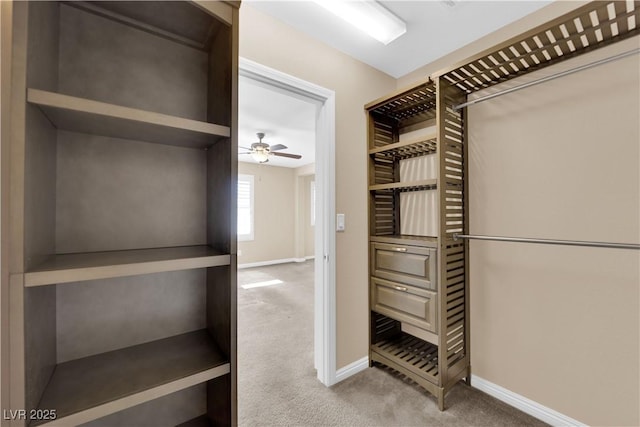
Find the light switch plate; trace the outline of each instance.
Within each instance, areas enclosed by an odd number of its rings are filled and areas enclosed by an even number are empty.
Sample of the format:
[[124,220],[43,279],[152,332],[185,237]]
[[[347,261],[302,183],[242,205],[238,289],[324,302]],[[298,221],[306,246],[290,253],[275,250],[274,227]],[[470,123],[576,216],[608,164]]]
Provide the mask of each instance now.
[[337,214],[336,223],[336,231],[338,231],[340,232],[345,230],[345,214]]

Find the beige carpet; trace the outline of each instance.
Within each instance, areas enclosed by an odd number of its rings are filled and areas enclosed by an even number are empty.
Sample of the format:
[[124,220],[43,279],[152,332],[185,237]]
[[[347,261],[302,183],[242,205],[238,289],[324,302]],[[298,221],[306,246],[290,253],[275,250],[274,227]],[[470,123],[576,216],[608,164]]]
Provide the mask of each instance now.
[[[330,388],[325,387],[317,380],[313,364],[313,261],[239,270],[238,279],[238,384],[239,424],[246,427],[261,426],[541,426],[545,424],[475,389],[459,384],[446,396],[446,411],[440,412],[433,397],[418,386],[396,375],[392,371],[375,367],[367,369]],[[264,282],[281,279],[281,284],[245,289],[241,285]]]

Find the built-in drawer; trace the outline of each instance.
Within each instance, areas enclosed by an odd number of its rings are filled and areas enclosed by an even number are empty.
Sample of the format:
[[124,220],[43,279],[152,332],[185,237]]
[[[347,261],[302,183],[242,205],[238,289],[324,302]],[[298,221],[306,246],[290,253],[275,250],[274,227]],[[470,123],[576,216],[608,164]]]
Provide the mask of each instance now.
[[437,290],[436,271],[436,248],[405,245],[398,245],[374,242],[371,245],[371,275],[377,277],[432,290]]
[[423,289],[411,286],[407,286],[375,277],[371,277],[371,302],[372,310],[397,320],[408,323],[432,332],[436,332],[436,293]]

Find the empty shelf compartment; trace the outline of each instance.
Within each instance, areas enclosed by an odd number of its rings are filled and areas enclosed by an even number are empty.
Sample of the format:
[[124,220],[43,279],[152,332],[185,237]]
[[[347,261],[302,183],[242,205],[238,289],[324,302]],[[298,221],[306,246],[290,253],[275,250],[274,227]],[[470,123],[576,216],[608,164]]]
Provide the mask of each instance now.
[[57,420],[42,425],[75,425],[107,415],[224,375],[230,372],[229,360],[218,348],[205,329],[147,343],[66,362],[57,365],[40,401],[39,408],[56,409]]
[[228,138],[230,134],[230,127],[133,108],[96,101],[67,95],[30,88],[27,92],[27,101],[41,108],[47,117],[57,128],[76,132],[157,143],[195,148],[204,148],[213,144],[222,138]]

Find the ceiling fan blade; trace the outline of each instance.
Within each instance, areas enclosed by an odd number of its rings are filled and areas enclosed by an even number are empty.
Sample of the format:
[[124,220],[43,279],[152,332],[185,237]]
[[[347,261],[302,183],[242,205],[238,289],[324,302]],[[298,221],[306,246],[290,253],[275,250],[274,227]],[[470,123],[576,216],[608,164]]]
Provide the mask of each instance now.
[[288,147],[284,145],[281,144],[278,144],[270,146],[270,151],[272,152],[280,150],[287,149]]
[[285,153],[276,152],[272,152],[271,154],[277,156],[285,157],[290,158],[297,159],[301,159],[302,157],[301,155]]
[[240,146],[238,146],[238,148],[246,150],[249,150],[250,152],[251,148]]
[[248,151],[250,152],[244,152],[238,153],[239,155],[246,154],[252,154],[252,152]]

